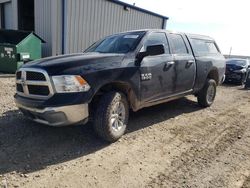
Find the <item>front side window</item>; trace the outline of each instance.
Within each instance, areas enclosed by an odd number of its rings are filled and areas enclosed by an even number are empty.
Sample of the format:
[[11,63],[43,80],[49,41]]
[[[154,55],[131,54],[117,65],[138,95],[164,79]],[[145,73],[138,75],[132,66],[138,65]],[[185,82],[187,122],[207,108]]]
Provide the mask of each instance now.
[[157,32],[155,33],[150,33],[147,38],[144,42],[143,46],[141,50],[141,52],[143,52],[147,50],[145,49],[149,46],[160,45],[164,45],[165,51],[165,53],[169,54],[169,47],[168,42],[166,36],[166,34],[162,32]]
[[185,43],[181,35],[177,34],[169,34],[169,39],[172,49],[173,54],[188,54],[188,51]]
[[127,53],[135,50],[137,46],[141,40],[145,33],[146,32],[131,32],[129,33],[124,33],[110,36],[98,42],[97,42],[86,50],[85,52],[90,52],[109,53]]

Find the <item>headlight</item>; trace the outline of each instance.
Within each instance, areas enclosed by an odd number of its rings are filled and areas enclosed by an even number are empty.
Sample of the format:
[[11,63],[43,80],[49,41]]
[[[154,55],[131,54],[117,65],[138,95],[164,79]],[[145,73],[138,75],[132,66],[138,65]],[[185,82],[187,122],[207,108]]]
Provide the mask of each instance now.
[[90,87],[89,85],[81,76],[77,75],[62,75],[60,76],[52,76],[53,83],[57,93],[74,92],[85,92],[89,91]]

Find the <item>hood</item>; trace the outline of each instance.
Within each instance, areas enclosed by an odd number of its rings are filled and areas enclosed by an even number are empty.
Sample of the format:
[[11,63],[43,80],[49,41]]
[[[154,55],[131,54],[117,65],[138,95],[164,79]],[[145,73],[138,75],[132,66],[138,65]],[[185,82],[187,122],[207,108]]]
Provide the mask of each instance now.
[[244,66],[233,64],[226,64],[226,69],[230,71],[239,70],[244,69],[242,68],[246,68],[246,66]]
[[76,72],[80,74],[83,70],[84,72],[89,71],[95,71],[104,69],[108,68],[120,66],[121,63],[124,58],[125,54],[114,54],[92,53],[78,53],[80,54],[75,54],[56,56],[45,58],[38,60],[32,61],[22,66],[22,68],[39,68],[47,71],[50,75],[69,74],[72,72],[76,75]]

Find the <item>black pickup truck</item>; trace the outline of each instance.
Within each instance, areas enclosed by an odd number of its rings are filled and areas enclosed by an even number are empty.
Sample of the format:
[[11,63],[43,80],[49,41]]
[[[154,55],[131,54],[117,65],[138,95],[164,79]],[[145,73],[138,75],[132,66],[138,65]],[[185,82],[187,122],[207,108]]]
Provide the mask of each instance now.
[[92,121],[97,134],[102,138],[110,142],[116,141],[125,133],[128,122],[129,114],[129,110],[137,111],[142,108],[165,102],[192,94],[197,96],[199,105],[206,107],[210,106],[214,101],[216,93],[216,86],[223,81],[225,72],[225,60],[214,40],[210,37],[198,35],[171,32],[164,30],[141,30],[121,33],[109,36],[95,43],[91,46],[83,53],[59,56],[46,58],[34,61],[26,64],[16,72],[16,87],[15,102],[24,115],[37,122],[53,126],[64,126],[79,123],[84,123]]

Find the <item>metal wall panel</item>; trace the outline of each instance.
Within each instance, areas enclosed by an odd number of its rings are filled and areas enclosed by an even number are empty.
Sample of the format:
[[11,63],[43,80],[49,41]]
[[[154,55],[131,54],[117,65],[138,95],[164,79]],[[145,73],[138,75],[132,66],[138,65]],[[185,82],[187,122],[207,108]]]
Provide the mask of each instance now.
[[0,3],[3,7],[4,5],[4,11],[3,13],[4,15],[5,29],[18,29],[18,0],[11,0],[13,1],[7,0],[9,1],[5,0],[1,0],[3,1],[0,1]]
[[[0,6],[0,29],[2,29],[2,10]],[[3,5],[1,4],[0,4],[1,7]]]
[[47,42],[44,45],[43,43],[42,54],[44,56],[48,56],[52,55],[52,42],[54,43],[54,41],[52,41],[52,33],[51,21],[52,17],[50,16],[52,15],[51,2],[53,1],[49,0],[35,0],[34,6],[35,10],[35,33],[37,34]]
[[3,3],[10,2],[12,0],[0,0],[0,4]]
[[52,33],[52,53],[53,55],[57,55],[62,54],[63,47],[62,44],[63,43],[62,38],[63,33],[62,30],[62,22],[63,18],[62,13],[62,0],[54,0],[50,2],[52,3],[51,7],[51,15]]
[[103,37],[111,34],[123,31],[130,30],[150,28],[162,28],[163,18],[158,17],[137,10],[131,9],[128,11],[124,10],[123,6],[104,0],[66,0],[65,7],[65,53],[81,52],[94,42]]
[[4,8],[4,17],[5,29],[13,29],[13,20],[12,11],[13,13],[12,8],[12,3],[10,2],[6,3],[3,4]]
[[13,18],[12,25],[12,29],[18,29],[18,0],[14,0],[10,1],[12,2],[12,20]]
[[139,29],[152,28],[162,28],[163,22],[163,18],[132,9],[131,7],[129,11],[124,10],[124,7],[118,4],[105,0],[35,0],[35,32],[47,42],[43,46],[43,56],[58,55],[64,53],[70,53],[81,52],[94,42],[105,36],[122,31]]

